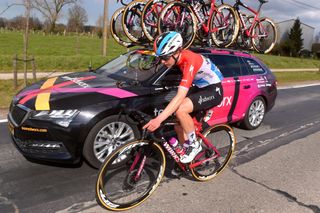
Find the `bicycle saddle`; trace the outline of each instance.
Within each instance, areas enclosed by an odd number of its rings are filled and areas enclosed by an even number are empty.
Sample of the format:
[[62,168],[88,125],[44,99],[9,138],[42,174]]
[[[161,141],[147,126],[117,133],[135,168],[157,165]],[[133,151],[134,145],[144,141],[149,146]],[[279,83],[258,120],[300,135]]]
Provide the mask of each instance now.
[[260,3],[263,4],[268,2],[268,0],[259,0]]

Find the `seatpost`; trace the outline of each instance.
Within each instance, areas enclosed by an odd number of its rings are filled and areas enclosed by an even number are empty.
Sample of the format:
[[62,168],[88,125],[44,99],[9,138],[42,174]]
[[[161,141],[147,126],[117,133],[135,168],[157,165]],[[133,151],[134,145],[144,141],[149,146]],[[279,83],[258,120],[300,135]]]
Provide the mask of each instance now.
[[263,4],[261,1],[258,9],[257,12],[258,13],[260,13],[261,8]]

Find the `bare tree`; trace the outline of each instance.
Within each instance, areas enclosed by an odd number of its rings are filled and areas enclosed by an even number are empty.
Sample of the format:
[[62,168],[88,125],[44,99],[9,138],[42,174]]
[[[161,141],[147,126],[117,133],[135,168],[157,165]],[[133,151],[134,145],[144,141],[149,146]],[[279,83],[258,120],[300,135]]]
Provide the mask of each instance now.
[[50,24],[49,31],[52,32],[55,30],[57,20],[58,20],[61,14],[62,9],[67,5],[74,4],[80,0],[33,0],[33,5],[32,3],[33,8],[37,9],[47,20],[49,23]]
[[69,17],[67,26],[69,31],[74,31],[78,32],[81,30],[83,30],[84,24],[88,21],[88,17],[85,9],[80,6],[81,5],[76,4],[71,8],[69,10]]
[[22,3],[13,3],[8,5],[7,6],[4,10],[3,9],[0,13],[0,15],[1,15],[7,11],[9,9],[14,6],[24,6],[24,4]]

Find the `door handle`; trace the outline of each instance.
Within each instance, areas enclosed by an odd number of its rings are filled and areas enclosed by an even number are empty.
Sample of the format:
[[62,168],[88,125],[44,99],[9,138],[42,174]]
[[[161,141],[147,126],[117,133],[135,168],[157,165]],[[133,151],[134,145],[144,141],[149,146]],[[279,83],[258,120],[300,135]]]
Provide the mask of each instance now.
[[245,89],[248,89],[252,87],[250,85],[246,85],[242,87]]

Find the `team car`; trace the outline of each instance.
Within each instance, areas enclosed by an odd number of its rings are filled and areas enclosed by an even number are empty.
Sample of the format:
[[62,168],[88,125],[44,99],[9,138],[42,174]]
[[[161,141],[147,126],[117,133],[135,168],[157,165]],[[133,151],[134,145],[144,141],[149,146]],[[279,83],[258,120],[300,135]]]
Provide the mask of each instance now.
[[[180,70],[176,67],[168,68],[161,64],[155,56],[149,50],[134,50],[116,58],[102,66],[94,70],[73,73],[42,80],[25,88],[13,97],[8,116],[8,121],[12,139],[17,148],[27,159],[31,159],[67,163],[78,163],[83,157],[94,167],[99,167],[106,157],[118,147],[128,142],[141,137],[141,126],[130,113],[125,113],[129,110],[134,111],[141,111],[153,117],[158,115],[175,95],[182,76]],[[223,82],[224,98],[220,105],[208,111],[212,116],[207,122],[208,126],[220,123],[236,123],[247,129],[256,129],[262,122],[266,113],[274,106],[277,94],[277,80],[268,67],[255,57],[247,53],[233,50],[204,48],[192,48],[191,50],[202,54],[212,60],[221,71],[224,76]],[[205,101],[200,98],[199,102]]]

